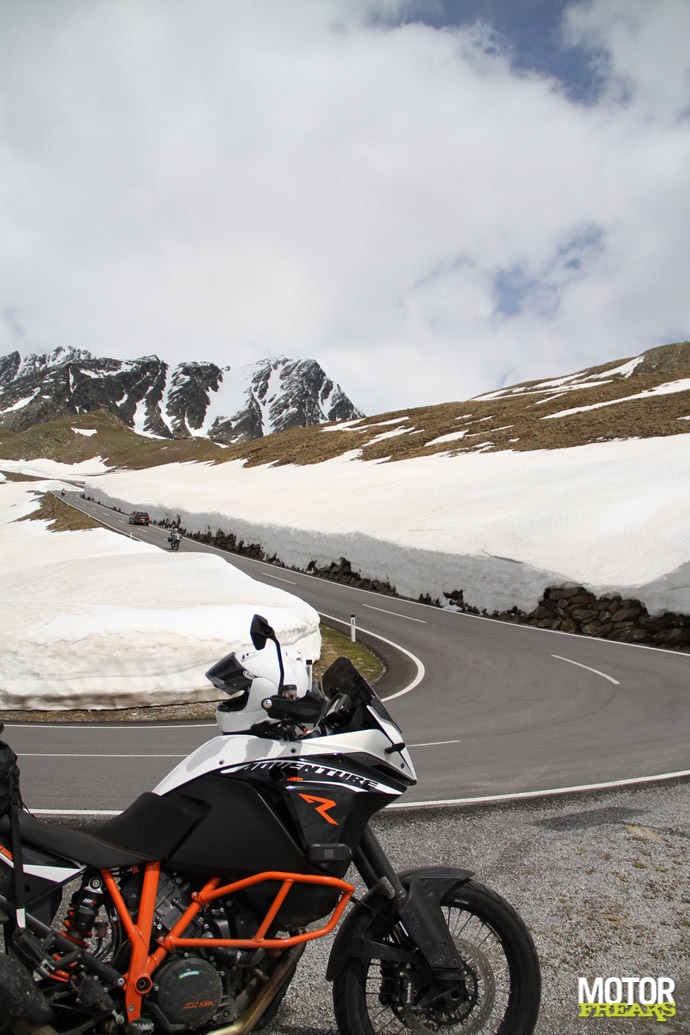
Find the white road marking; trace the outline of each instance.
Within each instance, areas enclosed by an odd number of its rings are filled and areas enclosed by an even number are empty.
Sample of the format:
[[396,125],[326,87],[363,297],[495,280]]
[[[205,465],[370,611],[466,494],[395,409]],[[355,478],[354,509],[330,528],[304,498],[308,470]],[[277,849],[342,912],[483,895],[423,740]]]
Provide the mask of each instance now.
[[413,621],[422,624],[428,624],[425,620],[418,619],[401,613],[373,606],[374,605],[363,604],[363,607],[383,613]]
[[[386,811],[435,807],[476,805],[533,799],[535,798],[560,796],[587,791],[603,790],[690,777],[690,770],[670,773],[568,787],[461,798],[428,800],[424,801],[394,802],[386,805]],[[81,810],[51,809],[32,809],[32,814],[48,816],[116,816],[124,810],[103,810],[85,809]]]
[[137,725],[124,723],[120,725],[115,724],[99,725],[89,723],[81,725],[54,724],[50,725],[38,722],[12,723],[5,723],[5,729],[23,729],[75,731],[81,732],[97,730],[106,730],[115,731],[126,730],[128,733],[138,731],[196,729],[215,728],[216,723],[175,724],[172,722],[168,724],[145,724]]
[[[36,753],[21,752],[20,757],[25,758],[67,758],[71,759],[82,758],[96,758],[100,759],[113,758],[186,758],[185,754],[135,753],[124,754],[114,753],[71,753],[67,752],[61,753],[48,753],[44,752]],[[413,749],[457,744],[462,743],[460,739],[448,740],[410,744],[406,745]]]
[[595,669],[571,659],[553,654],[552,657],[558,660],[561,660],[577,666],[598,675],[616,685],[620,685],[619,681],[613,677],[599,670]]
[[20,752],[20,758],[29,758],[33,757],[40,758],[67,758],[71,759],[82,758],[94,758],[98,759],[113,758],[143,758],[147,759],[152,758],[184,758],[189,757],[185,754],[153,754],[149,753],[129,754],[101,753],[88,754],[78,753],[28,753]]
[[55,816],[115,816],[120,815],[123,810],[111,810],[79,809],[66,810],[64,809],[31,809],[32,815]]
[[292,585],[298,584],[293,580],[288,579],[277,576],[272,574],[268,572],[261,573],[265,577],[274,579]]
[[[421,683],[425,675],[425,669],[422,661],[409,651],[398,644],[378,634],[362,628],[360,631],[393,647],[411,659],[417,669],[417,673],[413,680],[405,687],[399,691],[381,699],[385,702],[387,702],[402,696],[408,693]],[[327,619],[349,627],[350,622],[330,615],[320,612],[321,616]]]
[[407,802],[394,802],[386,806],[386,810],[395,809],[466,805],[526,800],[542,797],[562,796],[582,792],[612,789],[689,777],[690,771],[679,771],[650,776],[622,779],[576,786],[471,797]]
[[433,742],[426,742],[406,745],[410,748],[418,748],[435,746],[439,746],[462,743],[460,739],[454,740],[449,740]]

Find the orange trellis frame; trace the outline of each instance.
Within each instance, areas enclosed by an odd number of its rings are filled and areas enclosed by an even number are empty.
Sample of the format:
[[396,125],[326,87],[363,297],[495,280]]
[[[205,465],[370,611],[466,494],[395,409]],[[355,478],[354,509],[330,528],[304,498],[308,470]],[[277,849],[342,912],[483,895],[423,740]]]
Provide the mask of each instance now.
[[[158,939],[158,949],[150,950],[161,863],[155,860],[145,866],[138,916],[135,922],[130,914],[111,871],[103,870],[101,874],[132,947],[130,966],[125,978],[125,1001],[128,1021],[140,1019],[142,998],[153,988],[152,975],[167,955],[179,948],[198,947],[209,949],[214,947],[257,948],[278,951],[328,935],[337,924],[354,891],[354,885],[334,877],[302,874],[280,871],[267,871],[225,884],[218,877],[210,878],[199,891],[192,894],[192,902],[167,934]],[[184,938],[184,933],[192,921],[210,902],[252,886],[267,882],[278,882],[280,886],[254,936],[249,939]],[[294,884],[310,885],[340,891],[340,897],[327,923],[320,928],[280,938],[266,938],[267,933]]]

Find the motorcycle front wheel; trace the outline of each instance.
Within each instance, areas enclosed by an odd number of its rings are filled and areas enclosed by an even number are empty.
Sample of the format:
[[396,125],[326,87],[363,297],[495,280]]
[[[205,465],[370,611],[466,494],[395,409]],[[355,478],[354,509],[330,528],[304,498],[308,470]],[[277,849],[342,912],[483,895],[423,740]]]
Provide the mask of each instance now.
[[[372,959],[350,957],[333,982],[334,1012],[341,1035],[424,1035],[442,1032],[446,1035],[532,1035],[538,1016],[541,986],[538,958],[531,936],[518,914],[503,898],[477,882],[470,879],[452,888],[442,899],[442,910],[463,965],[462,979],[455,988],[439,993],[427,968],[392,908],[382,915],[373,913],[364,937],[370,941]],[[386,945],[402,949],[405,959],[395,961],[395,952],[386,952]],[[381,945],[380,955],[389,959],[376,959],[376,945]]]

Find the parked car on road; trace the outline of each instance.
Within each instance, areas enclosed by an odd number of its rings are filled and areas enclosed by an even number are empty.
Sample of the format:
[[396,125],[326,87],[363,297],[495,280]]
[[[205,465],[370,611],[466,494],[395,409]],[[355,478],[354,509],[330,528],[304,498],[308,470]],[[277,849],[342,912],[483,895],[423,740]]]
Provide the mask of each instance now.
[[150,521],[149,514],[143,511],[132,511],[129,516],[129,523],[132,524],[143,525],[148,526]]

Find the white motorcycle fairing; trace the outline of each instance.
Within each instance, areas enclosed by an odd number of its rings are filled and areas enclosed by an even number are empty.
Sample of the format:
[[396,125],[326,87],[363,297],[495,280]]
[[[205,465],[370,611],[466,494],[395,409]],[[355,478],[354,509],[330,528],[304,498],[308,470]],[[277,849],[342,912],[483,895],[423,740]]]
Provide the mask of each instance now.
[[[406,786],[416,781],[416,773],[409,753],[402,743],[401,735],[394,741],[389,734],[377,729],[327,736],[307,738],[300,741],[271,740],[249,734],[226,735],[216,737],[202,745],[170,772],[154,789],[155,794],[163,795],[182,788],[191,781],[206,774],[215,772],[228,773],[241,767],[283,759],[297,765],[309,759],[322,759],[352,756],[367,756],[385,770],[403,777]],[[402,789],[371,779],[372,788],[396,798],[402,793]],[[334,763],[333,767],[324,761],[321,765],[325,776],[329,770],[336,771],[339,767]]]

